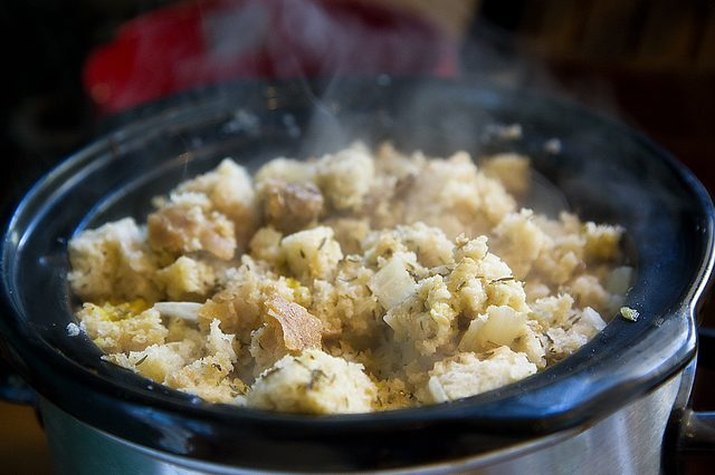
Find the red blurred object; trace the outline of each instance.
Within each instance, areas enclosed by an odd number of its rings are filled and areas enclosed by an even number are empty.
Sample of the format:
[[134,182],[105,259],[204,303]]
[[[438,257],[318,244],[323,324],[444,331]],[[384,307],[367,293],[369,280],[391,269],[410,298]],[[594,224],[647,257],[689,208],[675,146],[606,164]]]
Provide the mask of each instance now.
[[84,87],[101,114],[114,113],[136,105],[193,87],[241,78],[275,78],[387,73],[449,76],[457,73],[457,46],[455,41],[435,26],[408,13],[357,0],[201,0],[164,7],[137,18],[120,27],[114,42],[96,49],[87,60],[84,71]]

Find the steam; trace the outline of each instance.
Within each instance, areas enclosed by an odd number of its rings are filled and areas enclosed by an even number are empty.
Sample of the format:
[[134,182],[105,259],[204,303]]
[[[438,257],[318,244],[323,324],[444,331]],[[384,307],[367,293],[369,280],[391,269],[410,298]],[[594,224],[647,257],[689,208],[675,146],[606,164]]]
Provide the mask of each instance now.
[[[362,120],[339,109],[344,99],[346,81],[359,76],[375,78],[377,88],[388,87],[395,77],[425,78],[424,84],[405,93],[397,113],[374,117],[374,121],[384,121],[387,129],[420,128],[424,122],[431,124],[429,130],[416,130],[404,137],[397,147],[407,152],[419,149],[434,155],[444,155],[462,149],[477,155],[498,151],[519,150],[522,141],[513,124],[470,101],[445,100],[429,79],[435,77],[459,77],[486,91],[495,84],[502,88],[535,90],[553,96],[564,96],[561,85],[522,43],[491,25],[478,21],[472,24],[466,39],[460,40],[440,22],[418,16],[412,11],[399,11],[375,2],[314,0],[223,0],[201,9],[195,33],[200,41],[200,51],[182,56],[172,52],[168,57],[181,59],[171,64],[172,87],[176,90],[190,89],[198,85],[219,84],[242,78],[287,78],[303,82],[304,94],[312,101],[313,111],[307,124],[298,121],[289,111],[281,118],[289,136],[302,140],[301,151],[305,156],[334,151],[362,137],[356,122]],[[620,115],[610,90],[602,81],[590,80],[575,88],[571,96],[616,116]],[[260,134],[260,120],[236,103],[236,115],[222,127],[226,133]],[[161,37],[155,30],[140,40],[138,63],[152,62],[160,45],[171,50],[173,44],[159,45]],[[543,136],[537,150],[545,155],[559,155],[570,146],[557,136]],[[542,200],[547,209],[562,201],[550,196]],[[362,97],[352,103],[375,103],[380,98]],[[322,79],[320,90],[314,91],[309,78]],[[134,80],[129,87],[142,88],[147,84]],[[401,121],[400,127],[392,127],[391,121]],[[141,57],[142,52],[152,52],[149,58]],[[598,131],[587,130],[583,133],[590,136]]]
[[342,74],[371,74],[386,72],[402,74],[422,73],[435,68],[436,62],[443,57],[448,41],[438,28],[412,15],[391,10],[378,4],[372,5],[357,1],[341,2],[318,0],[247,0],[221,2],[218,7],[203,11],[198,31],[206,51],[197,61],[177,65],[176,73],[182,85],[198,80],[217,81],[243,77],[293,78],[298,77],[332,77]]

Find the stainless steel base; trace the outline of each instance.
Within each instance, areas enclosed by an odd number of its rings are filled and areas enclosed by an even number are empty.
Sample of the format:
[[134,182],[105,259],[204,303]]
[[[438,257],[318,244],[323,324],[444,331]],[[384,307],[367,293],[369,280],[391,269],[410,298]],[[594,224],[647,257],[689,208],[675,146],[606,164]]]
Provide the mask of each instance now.
[[[689,391],[689,381],[681,373],[667,382],[655,391],[628,405],[594,425],[537,439],[528,443],[445,464],[420,467],[406,467],[389,473],[413,473],[418,470],[426,473],[529,474],[571,475],[576,474],[658,474],[661,470],[661,455],[664,431],[682,384]],[[40,405],[51,450],[58,474],[145,474],[256,473],[250,470],[205,463],[145,448],[102,432],[79,421],[44,399]]]

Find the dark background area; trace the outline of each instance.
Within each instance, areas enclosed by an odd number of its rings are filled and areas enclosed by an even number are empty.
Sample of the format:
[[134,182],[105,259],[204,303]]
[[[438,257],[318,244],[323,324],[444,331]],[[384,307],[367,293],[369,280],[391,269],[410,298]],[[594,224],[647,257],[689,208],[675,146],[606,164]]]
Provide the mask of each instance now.
[[[396,8],[409,8],[437,22],[462,44],[462,73],[492,76],[518,86],[539,87],[571,97],[646,132],[690,167],[713,194],[715,187],[715,3],[707,0],[673,1],[632,1],[500,0],[429,2],[394,1]],[[41,173],[91,139],[102,124],[82,86],[81,71],[88,54],[96,46],[112,40],[117,27],[131,18],[172,2],[153,0],[12,0],[0,2],[0,35],[3,47],[3,85],[0,91],[0,203],[5,217],[19,197]],[[0,440],[1,473],[40,473],[50,470],[43,438],[30,409],[2,405],[0,412]],[[715,387],[706,383],[715,373],[704,369],[699,372],[695,404],[701,409],[715,409]],[[715,306],[705,304],[701,317],[705,325],[715,326]],[[688,467],[694,474],[702,470],[693,461]]]
[[93,47],[111,40],[118,24],[168,2],[149,0],[134,1],[130,0],[81,0],[69,2],[60,0],[11,0],[0,3],[0,33],[4,55],[4,85],[0,94],[0,150],[5,168],[1,180],[4,202],[14,201],[38,175],[50,168],[55,162],[90,139],[95,126],[92,108],[82,88],[81,77],[82,67],[86,57]]

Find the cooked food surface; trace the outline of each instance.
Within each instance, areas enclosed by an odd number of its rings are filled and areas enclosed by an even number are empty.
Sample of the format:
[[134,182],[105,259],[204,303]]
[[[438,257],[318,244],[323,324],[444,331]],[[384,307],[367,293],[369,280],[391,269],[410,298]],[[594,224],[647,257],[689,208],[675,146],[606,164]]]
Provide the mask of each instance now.
[[446,402],[488,391],[523,379],[570,355],[594,337],[622,307],[633,269],[622,264],[620,245],[622,230],[617,226],[584,222],[566,211],[554,219],[518,205],[529,189],[529,159],[514,153],[481,158],[478,165],[465,151],[444,159],[402,154],[387,144],[372,152],[358,143],[336,153],[304,161],[280,158],[268,162],[251,177],[244,168],[227,158],[213,171],[181,183],[167,195],[154,198],[155,209],[141,226],[130,217],[81,233],[69,242],[70,282],[74,293],[84,302],[76,314],[81,328],[106,355],[106,359],[150,379],[210,401],[273,410],[318,414],[366,412]]

